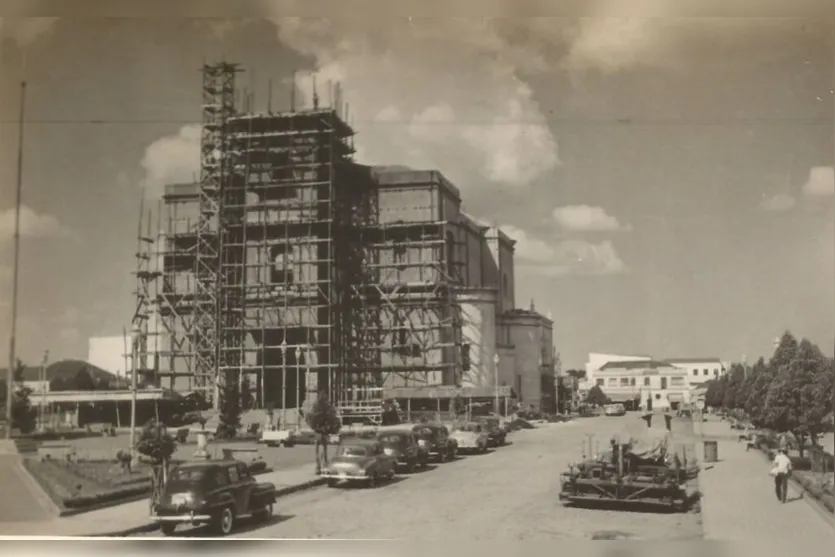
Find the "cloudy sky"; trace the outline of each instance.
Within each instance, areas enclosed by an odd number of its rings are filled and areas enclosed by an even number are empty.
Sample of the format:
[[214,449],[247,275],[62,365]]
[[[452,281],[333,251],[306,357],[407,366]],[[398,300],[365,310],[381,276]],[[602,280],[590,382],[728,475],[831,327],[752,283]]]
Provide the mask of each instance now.
[[730,360],[770,353],[772,339],[786,329],[816,341],[831,354],[835,315],[835,197],[833,125],[835,25],[826,19],[479,19],[317,20],[276,18],[253,20],[155,20],[73,19],[3,22],[0,148],[0,332],[3,362],[7,348],[19,81],[24,69],[28,85],[23,198],[19,354],[33,363],[47,347],[53,357],[86,357],[88,336],[119,334],[132,315],[132,272],[140,195],[170,181],[189,179],[197,169],[201,63],[225,57],[247,67],[239,82],[254,93],[255,108],[266,109],[271,81],[273,109],[287,108],[294,72],[302,95],[309,97],[312,71],[323,91],[328,80],[340,80],[355,128],[360,162],[438,169],[462,189],[468,213],[504,227],[517,243],[517,304],[553,313],[556,347],[568,367],[581,365],[589,351],[625,351],[667,356],[716,355]]

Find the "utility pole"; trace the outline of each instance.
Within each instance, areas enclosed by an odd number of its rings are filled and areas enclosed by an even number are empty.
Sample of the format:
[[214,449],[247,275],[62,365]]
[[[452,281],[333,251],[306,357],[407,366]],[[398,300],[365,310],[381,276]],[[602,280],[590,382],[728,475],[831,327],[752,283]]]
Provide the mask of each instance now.
[[40,377],[41,387],[41,402],[39,406],[39,421],[41,429],[45,429],[45,421],[47,397],[47,392],[49,383],[47,376],[47,366],[49,350],[45,350],[40,371],[41,379]]
[[[131,374],[131,391],[132,395],[131,402],[130,433],[129,441],[130,445],[130,452],[133,458],[135,458],[135,442],[136,420],[137,385],[136,347],[133,337],[131,340],[131,360],[130,364]],[[126,335],[124,328],[122,333]]]
[[12,415],[14,370],[16,366],[16,337],[17,315],[19,271],[20,233],[20,222],[22,187],[23,153],[25,102],[26,82],[22,80],[19,120],[19,145],[17,165],[16,201],[15,210],[15,222],[13,242],[14,247],[11,322],[9,346],[9,362],[6,380],[6,439],[12,439]]

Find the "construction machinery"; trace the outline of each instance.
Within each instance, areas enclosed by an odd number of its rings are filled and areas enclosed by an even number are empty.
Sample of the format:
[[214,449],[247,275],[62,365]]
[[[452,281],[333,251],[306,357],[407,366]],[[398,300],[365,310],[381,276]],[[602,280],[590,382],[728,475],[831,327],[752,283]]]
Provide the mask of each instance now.
[[612,438],[609,450],[589,457],[584,447],[584,457],[580,463],[570,465],[569,470],[561,475],[559,499],[566,504],[599,507],[612,507],[627,510],[664,510],[674,512],[684,512],[692,506],[694,496],[687,491],[686,482],[697,474],[697,468],[688,465],[686,454],[668,450],[668,445],[663,442],[645,447],[631,439],[625,442]]

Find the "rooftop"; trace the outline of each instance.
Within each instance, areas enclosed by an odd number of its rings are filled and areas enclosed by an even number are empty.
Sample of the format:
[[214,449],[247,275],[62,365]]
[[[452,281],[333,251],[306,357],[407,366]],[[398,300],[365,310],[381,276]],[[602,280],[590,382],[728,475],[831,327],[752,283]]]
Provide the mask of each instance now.
[[721,363],[720,359],[716,357],[703,357],[699,358],[669,358],[662,361],[673,364],[678,363],[684,364],[689,363]]
[[672,367],[669,362],[650,360],[642,360],[638,361],[610,361],[600,368],[600,370],[615,369],[656,369],[664,367]]

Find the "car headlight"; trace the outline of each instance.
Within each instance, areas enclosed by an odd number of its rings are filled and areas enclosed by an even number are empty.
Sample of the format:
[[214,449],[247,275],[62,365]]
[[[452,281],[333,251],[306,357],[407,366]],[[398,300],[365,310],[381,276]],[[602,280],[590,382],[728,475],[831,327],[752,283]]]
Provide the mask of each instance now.
[[388,456],[393,456],[394,454],[394,453],[393,449],[389,448],[384,448],[384,454]]

